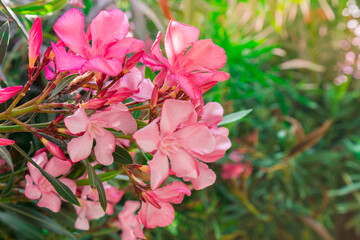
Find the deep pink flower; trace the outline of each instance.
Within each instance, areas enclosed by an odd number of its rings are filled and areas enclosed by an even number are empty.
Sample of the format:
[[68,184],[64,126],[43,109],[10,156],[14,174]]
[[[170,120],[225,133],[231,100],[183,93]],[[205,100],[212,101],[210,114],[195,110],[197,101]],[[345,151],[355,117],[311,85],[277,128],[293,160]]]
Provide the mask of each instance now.
[[40,48],[42,43],[43,35],[42,31],[41,20],[39,16],[34,22],[29,34],[29,40],[28,42],[29,46],[29,50],[28,54],[29,58],[29,68],[34,68],[34,64],[40,53]]
[[205,123],[197,123],[197,115],[191,102],[169,99],[164,102],[160,119],[158,118],[145,127],[136,132],[133,137],[139,146],[146,152],[155,152],[153,158],[149,163],[151,173],[151,177],[150,181],[152,189],[158,188],[161,184],[169,175],[169,169],[168,156],[171,163],[171,169],[178,177],[193,178],[197,178],[200,174],[197,161],[193,155],[195,153],[200,156],[213,152],[215,147],[215,140]]
[[0,138],[0,146],[4,146],[11,145],[15,143],[15,141],[8,139]]
[[120,103],[114,104],[103,111],[97,112],[88,117],[84,109],[80,108],[71,116],[65,118],[64,122],[69,131],[74,134],[84,133],[83,135],[77,138],[73,138],[68,144],[67,149],[72,161],[75,162],[85,159],[90,155],[93,144],[93,139],[96,139],[96,145],[94,149],[96,160],[103,165],[109,165],[113,163],[113,158],[112,154],[115,149],[116,140],[113,134],[103,128],[112,128],[118,131],[120,130],[126,134],[135,132],[137,128],[137,124],[135,120],[129,112],[126,106]]
[[155,83],[160,86],[165,85],[165,89],[172,86],[180,86],[191,98],[196,99],[201,98],[202,94],[211,88],[219,81],[223,81],[229,79],[229,74],[217,70],[224,66],[227,58],[224,50],[220,47],[214,44],[211,39],[202,40],[198,40],[199,34],[199,30],[195,27],[187,25],[171,20],[170,20],[165,37],[165,50],[168,60],[162,55],[159,44],[161,39],[161,32],[159,32],[151,49],[151,56],[143,55],[143,62],[154,70],[161,70],[159,77]]
[[179,204],[181,203],[185,194],[189,196],[191,195],[191,191],[184,183],[178,182],[173,182],[173,183],[164,187],[151,191],[147,191],[142,194],[144,199],[142,202],[141,208],[138,214],[138,218],[139,223],[144,225],[148,230],[148,228],[163,227],[170,225],[174,220],[175,216],[175,212],[173,206],[169,203]]
[[[41,173],[36,167],[29,163],[28,162],[28,166],[30,174],[25,176],[26,182],[25,192],[25,196],[30,199],[40,199],[37,205],[40,207],[45,207],[49,209],[54,212],[59,212],[61,207],[61,198],[50,183]],[[60,159],[56,157],[52,157],[49,162],[45,151],[38,151],[36,155],[33,158],[34,161],[47,172],[53,176],[57,177],[64,174],[69,171],[72,165],[69,161],[65,161]],[[66,185],[74,192],[76,191],[76,184],[73,180],[65,178],[60,178],[60,180]]]
[[223,179],[237,178],[243,175],[244,175],[245,178],[247,178],[251,175],[252,169],[253,168],[250,162],[241,162],[239,163],[225,163],[222,167],[222,171],[221,175]]
[[[60,38],[70,50],[67,52],[53,44],[52,47],[55,54],[56,66],[59,71],[79,71],[83,73],[90,70],[95,70],[112,76],[116,76],[122,71],[122,67],[126,54],[138,51],[143,47],[143,42],[134,38],[126,37],[129,25],[126,15],[120,10],[116,9],[109,11],[102,11],[92,20],[85,35],[84,28],[84,16],[77,8],[72,8],[66,12],[63,16],[58,19],[54,26],[54,30],[59,38]],[[89,43],[91,39],[91,47]]]
[[12,87],[8,87],[1,89],[0,90],[0,104],[8,100],[19,92],[23,87],[21,86],[14,86]]
[[121,239],[124,240],[137,240],[137,237],[133,234],[134,229],[138,224],[135,213],[140,207],[140,202],[136,201],[126,201],[123,209],[118,215],[117,222],[115,222],[115,226],[122,229]]

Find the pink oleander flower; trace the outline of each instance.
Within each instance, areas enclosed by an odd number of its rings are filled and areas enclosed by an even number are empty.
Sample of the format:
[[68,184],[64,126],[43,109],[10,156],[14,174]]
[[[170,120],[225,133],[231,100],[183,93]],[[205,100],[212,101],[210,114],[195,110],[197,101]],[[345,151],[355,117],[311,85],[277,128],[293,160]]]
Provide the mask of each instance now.
[[[173,182],[173,183],[161,188],[151,191],[147,191],[142,194],[143,199],[140,210],[138,213],[137,219],[140,225],[144,225],[146,229],[158,227],[164,227],[170,225],[174,220],[175,216],[175,212],[173,206],[169,203],[177,204],[181,203],[185,194],[189,196],[191,195],[191,191],[184,183],[178,182]],[[144,238],[140,227],[135,225],[134,232],[135,235],[140,238]]]
[[[122,69],[126,54],[138,51],[143,47],[143,42],[139,40],[126,36],[128,32],[129,24],[126,15],[120,10],[116,9],[109,11],[101,11],[91,22],[85,35],[84,28],[84,16],[77,8],[72,8],[65,13],[57,21],[54,26],[54,30],[57,35],[65,44],[69,49],[67,53],[64,49],[57,47],[54,43],[52,46],[55,56],[56,66],[59,71],[78,71],[82,73],[91,70],[95,70],[99,72],[114,76],[118,75]],[[89,43],[91,40],[91,47]]]
[[114,205],[120,201],[124,193],[124,191],[119,190],[115,187],[105,182],[106,183],[103,183],[107,200],[107,203],[106,214],[111,215],[114,213]]
[[[169,99],[164,102],[160,119],[158,118],[145,127],[136,132],[133,137],[139,146],[146,152],[154,153],[153,159],[149,163],[151,174],[150,182],[152,190],[158,188],[161,184],[169,175],[169,165],[168,158],[170,159],[171,165],[171,170],[179,177],[192,178],[196,178],[200,175],[199,168],[206,168],[194,158],[194,154],[200,156],[208,154],[213,152],[215,148],[215,139],[205,123],[197,123],[197,115],[191,102]],[[206,162],[206,159],[201,159]]]
[[126,201],[123,210],[118,214],[117,221],[113,224],[117,227],[122,229],[121,239],[124,240],[137,240],[137,237],[133,234],[134,229],[138,224],[135,213],[140,207],[140,202],[136,201]]
[[0,138],[0,146],[4,146],[11,145],[15,143],[15,141],[8,139]]
[[253,168],[250,162],[242,162],[238,163],[225,163],[222,167],[222,171],[221,175],[223,179],[226,179],[237,178],[243,175],[244,175],[245,178],[247,178],[251,175],[252,169]]
[[[45,207],[49,209],[54,212],[59,212],[61,207],[61,198],[50,183],[41,173],[36,167],[29,163],[27,165],[29,169],[29,174],[25,176],[26,181],[25,194],[26,197],[33,200],[40,199],[37,205],[40,207]],[[34,155],[33,159],[37,164],[47,172],[53,176],[57,177],[64,174],[69,171],[72,165],[69,161],[65,161],[60,159],[56,157],[52,157],[48,162],[47,156],[45,151],[40,150]],[[60,178],[59,180],[69,187],[74,193],[76,190],[76,184],[73,180],[66,178]]]
[[84,8],[85,8],[85,6],[83,2],[83,0],[68,0],[68,4],[70,4],[75,7]]
[[97,193],[92,190],[90,186],[84,186],[86,187],[82,187],[80,198],[78,198],[81,207],[74,205],[76,212],[78,216],[75,222],[74,228],[78,229],[83,230],[89,230],[89,220],[91,220],[99,218],[105,215],[105,213],[102,208],[98,200],[98,198]]
[[192,99],[198,99],[202,97],[202,94],[212,87],[219,81],[223,81],[229,79],[229,74],[221,71],[217,71],[225,65],[227,57],[225,51],[220,47],[214,44],[211,39],[198,40],[199,34],[199,30],[195,27],[171,20],[170,21],[166,33],[164,42],[167,59],[162,55],[159,44],[161,39],[161,32],[159,32],[153,45],[150,52],[150,56],[144,54],[143,59],[144,64],[150,67],[154,70],[161,70],[154,84],[161,86],[164,84],[166,89],[172,86],[180,86]]
[[19,92],[23,87],[21,86],[15,86],[11,87],[7,87],[2,89],[0,89],[0,104],[5,102],[11,98]]
[[73,134],[78,134],[84,132],[84,134],[77,138],[73,138],[68,144],[67,149],[72,161],[75,162],[85,159],[90,155],[92,148],[94,138],[96,141],[96,145],[94,149],[96,160],[103,165],[109,165],[113,163],[113,158],[112,154],[115,149],[116,140],[113,134],[103,128],[112,128],[118,131],[121,131],[126,134],[135,132],[137,128],[137,123],[128,110],[127,107],[120,103],[114,104],[102,111],[97,112],[88,117],[84,109],[80,108],[71,116],[65,118],[64,122],[68,130]]
[[34,22],[29,34],[29,42],[28,40],[29,46],[28,56],[29,58],[29,68],[32,69],[33,69],[36,61],[40,53],[40,48],[42,43],[43,35],[42,31],[41,20],[39,16]]
[[143,102],[150,99],[154,87],[150,79],[144,79],[143,75],[138,68],[133,68],[109,90],[111,91],[115,91],[117,92],[108,99],[109,103],[117,102],[121,102],[129,97],[133,98],[136,102]]

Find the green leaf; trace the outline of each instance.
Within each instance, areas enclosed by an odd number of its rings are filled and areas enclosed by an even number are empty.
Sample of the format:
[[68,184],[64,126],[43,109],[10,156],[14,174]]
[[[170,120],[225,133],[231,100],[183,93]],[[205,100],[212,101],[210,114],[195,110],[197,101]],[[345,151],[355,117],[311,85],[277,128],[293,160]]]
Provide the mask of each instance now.
[[328,192],[328,196],[330,197],[339,196],[344,196],[358,190],[360,190],[360,183],[353,183],[355,184],[351,184],[339,189],[331,190]]
[[0,0],[1,5],[3,6],[5,10],[15,22],[20,29],[22,33],[25,37],[28,42],[29,36],[27,31],[16,15],[12,10],[12,9],[7,6],[4,2],[3,0]]
[[0,212],[0,221],[19,234],[19,235],[26,236],[26,239],[43,239],[44,237],[34,226],[23,220],[11,214],[4,212]]
[[63,235],[65,235],[73,239],[76,239],[74,235],[58,223],[53,220],[50,218],[42,214],[38,211],[33,210],[33,209],[18,205],[6,204],[0,204],[0,207],[11,211],[22,216],[27,220],[32,223],[36,223],[36,225],[47,229],[53,232]]
[[103,184],[98,175],[96,175],[95,178],[96,182],[96,186],[98,193],[99,201],[101,206],[104,211],[106,211],[107,206],[107,202],[106,195]]
[[4,160],[10,168],[11,169],[11,173],[8,180],[6,185],[5,187],[1,193],[1,195],[6,195],[12,190],[14,183],[14,169],[11,156],[5,146],[0,146],[0,158]]
[[2,63],[5,57],[9,42],[10,36],[9,32],[10,30],[9,22],[7,20],[0,28],[0,64]]
[[[98,176],[102,182],[110,180],[114,178],[120,174],[121,174],[121,171],[119,170],[116,171],[108,172],[100,174]],[[77,186],[81,186],[90,185],[89,179],[87,178],[85,179],[77,180],[76,183]]]
[[80,206],[80,204],[78,200],[71,190],[63,183],[48,173],[43,169],[26,154],[20,147],[15,144],[11,145],[29,162],[35,166],[41,173],[52,185],[58,194],[63,198],[73,204]]
[[44,4],[44,0],[39,0],[27,4],[21,5],[17,7],[12,8],[12,9],[15,13],[23,15],[27,14],[34,15],[46,15],[61,10],[67,4],[67,0],[58,0],[48,1]]
[[148,125],[143,121],[136,119],[137,124],[137,128],[138,130]]
[[97,176],[95,171],[93,167],[91,165],[88,159],[85,159],[84,162],[85,166],[87,170],[89,182],[90,186],[96,188],[97,184],[96,180],[96,176]]
[[117,145],[116,146],[115,151],[113,153],[114,161],[115,161],[121,164],[133,164],[133,160],[130,154],[123,148]]
[[61,92],[64,88],[68,86],[70,82],[78,76],[78,74],[72,74],[68,76],[67,75],[64,79],[63,78],[60,82],[55,88],[52,92],[51,96],[49,97],[51,98],[55,97],[57,94]]
[[252,112],[252,109],[247,109],[249,110],[244,110],[229,114],[223,117],[223,120],[217,125],[220,126],[231,123],[235,122],[240,120],[246,116],[251,112]]

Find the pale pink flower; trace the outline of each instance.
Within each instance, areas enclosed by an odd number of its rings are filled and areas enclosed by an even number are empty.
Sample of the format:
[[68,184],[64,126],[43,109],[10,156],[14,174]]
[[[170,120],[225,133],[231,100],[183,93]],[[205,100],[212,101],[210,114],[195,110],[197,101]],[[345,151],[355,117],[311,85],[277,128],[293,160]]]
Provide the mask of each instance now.
[[250,162],[242,162],[238,163],[225,163],[222,167],[222,172],[221,174],[223,179],[226,179],[237,178],[243,175],[244,175],[245,178],[247,178],[251,175],[252,169],[253,168]]
[[117,92],[109,98],[109,103],[122,101],[129,97],[133,98],[136,102],[143,102],[150,99],[154,87],[150,79],[144,79],[142,74],[138,68],[133,68],[109,90]]
[[137,124],[135,120],[129,112],[126,106],[120,103],[117,104],[114,104],[103,111],[97,112],[88,117],[84,109],[80,108],[71,116],[65,118],[64,123],[69,131],[74,134],[84,133],[83,135],[77,138],[73,138],[68,144],[67,149],[72,161],[75,162],[85,159],[90,155],[93,144],[93,139],[96,139],[96,145],[94,149],[96,160],[103,165],[109,165],[113,163],[113,158],[112,154],[115,149],[116,140],[113,134],[103,128],[112,128],[118,131],[120,130],[125,134],[136,132]]
[[34,22],[31,29],[29,33],[29,42],[28,40],[29,48],[28,54],[29,58],[29,68],[34,68],[34,64],[40,53],[40,48],[42,43],[43,35],[42,31],[41,20],[39,16]]
[[229,79],[229,74],[219,71],[217,71],[225,65],[227,57],[225,51],[220,47],[214,44],[211,39],[202,40],[198,40],[199,34],[199,30],[195,27],[171,20],[170,21],[166,33],[164,42],[167,59],[162,55],[159,44],[161,39],[161,32],[159,32],[153,45],[150,52],[151,56],[143,55],[143,62],[148,66],[155,70],[161,70],[156,81],[154,83],[160,86],[164,84],[166,87],[179,86],[193,99],[197,99],[201,98],[202,94],[211,88],[219,81],[223,81]]
[[14,86],[12,87],[8,87],[1,89],[0,90],[0,104],[8,100],[18,93],[23,87],[21,86]]
[[145,127],[136,132],[133,137],[139,146],[146,152],[154,153],[153,159],[149,163],[151,174],[150,182],[152,190],[158,188],[161,184],[169,175],[169,167],[168,158],[170,159],[171,165],[171,169],[178,177],[193,178],[197,178],[200,173],[197,161],[193,155],[195,153],[200,156],[213,152],[215,147],[215,140],[212,134],[209,130],[205,123],[197,123],[197,115],[191,102],[169,99],[164,102],[160,119],[158,118]]
[[124,193],[124,191],[119,190],[115,187],[105,182],[103,183],[107,200],[107,203],[106,214],[111,215],[114,213],[114,205],[120,201]]
[[[147,228],[164,227],[170,225],[174,220],[175,216],[175,212],[173,206],[169,203],[177,204],[181,203],[185,194],[189,196],[191,195],[191,191],[184,183],[178,182],[173,182],[173,183],[161,188],[151,191],[147,191],[142,194],[143,199],[140,211],[138,213],[138,218],[139,224],[143,224]],[[139,231],[139,226],[135,230]],[[139,237],[137,233],[136,234],[134,230],[135,235]]]
[[[41,173],[36,167],[29,163],[28,162],[29,173],[31,174],[25,176],[26,182],[25,192],[25,196],[30,199],[40,199],[37,205],[40,207],[45,207],[49,209],[54,212],[59,212],[61,207],[61,198],[50,183]],[[37,164],[47,172],[53,176],[57,177],[64,174],[69,171],[72,165],[69,161],[65,161],[56,157],[52,157],[49,162],[45,151],[42,150],[37,152],[33,159]],[[65,178],[58,179],[66,185],[74,192],[76,191],[76,184],[73,180]]]
[[123,209],[118,215],[116,223],[115,221],[115,226],[122,229],[121,239],[124,240],[137,240],[137,237],[133,234],[134,229],[138,224],[135,213],[140,207],[140,202],[136,201],[126,201]]
[[78,198],[79,202],[82,206],[80,207],[74,205],[76,211],[78,216],[75,222],[75,226],[73,226],[77,229],[84,230],[89,230],[89,220],[91,220],[99,218],[105,215],[105,213],[102,208],[99,202],[97,201],[86,200],[86,198]]
[[83,0],[68,0],[68,4],[70,4],[75,7],[84,8],[85,8],[85,6],[83,2]]
[[[102,11],[92,20],[85,35],[84,28],[84,16],[77,8],[73,8],[66,12],[63,16],[58,19],[54,26],[54,30],[57,35],[65,44],[69,49],[68,53],[54,44],[52,46],[55,56],[56,66],[59,71],[79,71],[83,73],[90,70],[93,70],[113,76],[117,75],[122,71],[122,67],[126,54],[138,51],[143,47],[143,42],[134,38],[126,37],[129,25],[126,15],[120,10],[116,9],[109,11]],[[89,43],[91,39],[91,47]]]

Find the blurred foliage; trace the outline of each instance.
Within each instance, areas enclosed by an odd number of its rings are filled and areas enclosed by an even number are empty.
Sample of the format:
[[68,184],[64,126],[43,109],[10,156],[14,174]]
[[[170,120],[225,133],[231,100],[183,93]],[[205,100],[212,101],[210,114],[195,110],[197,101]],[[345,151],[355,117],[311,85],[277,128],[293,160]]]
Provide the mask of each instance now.
[[[346,28],[346,21],[351,17],[343,17],[342,12],[348,2],[344,0],[318,1],[296,0],[205,0],[159,0],[97,1],[85,0],[87,22],[100,10],[110,7],[118,7],[128,13],[135,34],[146,42],[145,47],[148,51],[158,30],[165,32],[168,19],[172,17],[179,21],[196,26],[201,31],[201,38],[210,38],[226,50],[228,60],[224,70],[230,72],[231,78],[213,88],[206,96],[206,101],[221,101],[227,113],[248,109],[254,109],[241,123],[228,124],[233,144],[232,151],[237,151],[244,155],[244,161],[253,164],[253,171],[249,177],[242,176],[237,179],[225,180],[221,178],[221,165],[230,161],[228,155],[210,166],[216,170],[218,177],[216,184],[202,191],[193,191],[192,196],[181,205],[176,207],[176,218],[173,224],[165,228],[159,228],[146,232],[148,239],[290,239],[360,239],[360,120],[357,116],[360,104],[359,80],[347,74],[347,81],[340,85],[334,83],[346,53],[339,45],[340,41],[355,38],[354,34]],[[16,198],[4,198],[0,200],[0,236],[5,236],[9,239],[23,237],[18,232],[26,233],[29,239],[39,239],[39,234],[48,239],[57,239],[57,235],[71,235],[67,230],[73,226],[74,213],[69,206],[58,215],[41,208],[39,213],[29,216],[29,212],[36,207],[19,193],[17,197],[25,203],[15,211],[11,204]],[[1,76],[7,85],[24,84],[26,72],[27,43],[15,23],[11,21],[9,50],[1,66]],[[43,14],[45,46],[56,40],[52,28],[53,23],[62,12],[70,7],[62,5],[63,1],[47,1],[58,3],[51,8],[38,8],[33,14]],[[119,239],[119,234],[106,223],[104,219],[92,222],[92,230],[86,233],[74,233],[78,239]],[[32,17],[20,1],[13,1],[17,7],[13,8],[23,26],[28,30]],[[11,136],[32,151],[29,142],[36,146],[37,142],[24,133]],[[15,173],[25,165],[15,161]],[[258,142],[251,138],[254,133],[258,136]],[[121,186],[121,181],[113,182]],[[50,217],[54,222],[47,222]],[[357,54],[360,49],[354,48]]]

